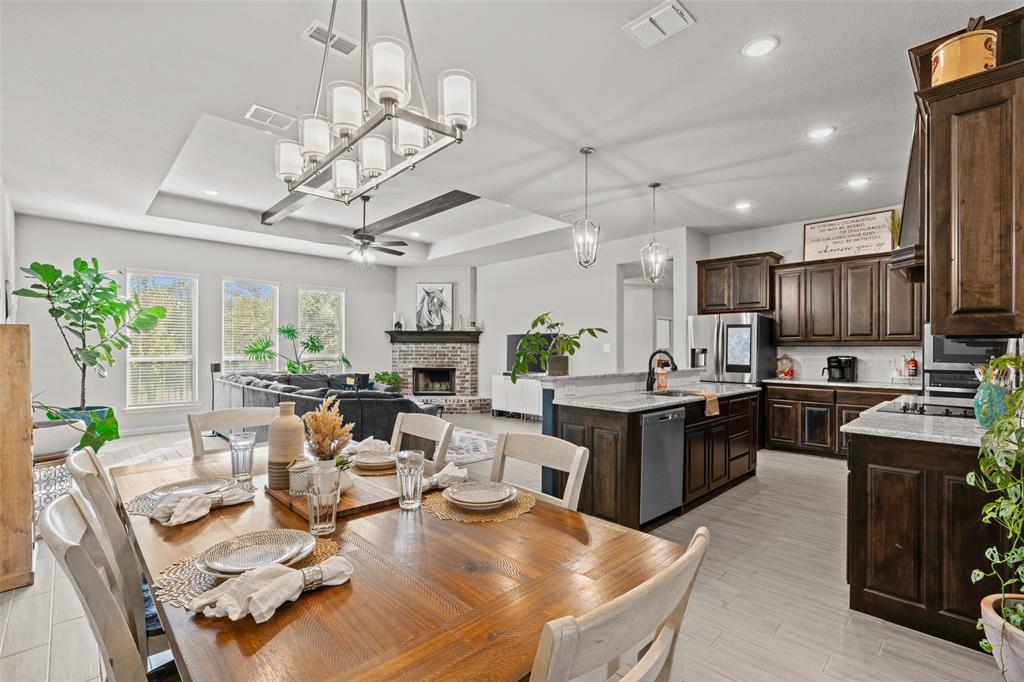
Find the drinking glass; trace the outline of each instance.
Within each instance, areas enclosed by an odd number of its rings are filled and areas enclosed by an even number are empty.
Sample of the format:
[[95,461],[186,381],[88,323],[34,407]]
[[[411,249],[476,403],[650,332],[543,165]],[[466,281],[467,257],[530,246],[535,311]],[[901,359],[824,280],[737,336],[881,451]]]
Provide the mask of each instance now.
[[307,498],[309,514],[310,533],[315,536],[329,535],[335,532],[337,507],[339,497],[340,479],[338,470],[332,467],[330,471],[318,469],[311,470],[307,477]]
[[231,455],[232,476],[235,480],[243,482],[250,481],[252,477],[254,446],[255,448],[255,432],[239,432],[230,434],[229,439]]
[[401,509],[414,510],[419,509],[421,505],[421,500],[424,465],[424,452],[416,450],[404,450],[396,453],[396,469],[399,492],[399,505]]

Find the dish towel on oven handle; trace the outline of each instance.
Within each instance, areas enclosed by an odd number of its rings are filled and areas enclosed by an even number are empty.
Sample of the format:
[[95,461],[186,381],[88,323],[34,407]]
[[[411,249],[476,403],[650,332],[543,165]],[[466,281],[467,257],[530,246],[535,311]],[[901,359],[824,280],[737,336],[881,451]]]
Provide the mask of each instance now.
[[227,506],[248,502],[254,499],[254,494],[240,485],[217,493],[180,496],[172,493],[161,496],[156,502],[153,510],[150,514],[150,518],[157,521],[166,526],[172,526],[184,524],[206,516],[212,508]]

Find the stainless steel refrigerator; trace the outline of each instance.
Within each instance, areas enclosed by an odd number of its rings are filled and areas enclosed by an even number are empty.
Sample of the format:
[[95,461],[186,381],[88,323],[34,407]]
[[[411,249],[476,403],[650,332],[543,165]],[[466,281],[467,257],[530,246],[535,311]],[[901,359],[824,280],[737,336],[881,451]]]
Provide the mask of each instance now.
[[763,379],[774,377],[776,368],[776,349],[774,343],[774,320],[770,317],[754,313],[732,313],[717,315],[694,315],[688,317],[688,336],[689,368],[705,370],[699,379],[706,381],[753,384]]

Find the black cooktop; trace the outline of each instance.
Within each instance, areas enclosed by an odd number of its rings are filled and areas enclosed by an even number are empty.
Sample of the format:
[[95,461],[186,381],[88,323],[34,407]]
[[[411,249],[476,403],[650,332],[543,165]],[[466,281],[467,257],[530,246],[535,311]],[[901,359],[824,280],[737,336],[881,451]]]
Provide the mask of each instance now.
[[878,408],[878,412],[885,412],[933,416],[967,418],[973,419],[975,415],[974,407],[944,404],[938,400],[931,402],[927,399],[905,397],[899,400]]

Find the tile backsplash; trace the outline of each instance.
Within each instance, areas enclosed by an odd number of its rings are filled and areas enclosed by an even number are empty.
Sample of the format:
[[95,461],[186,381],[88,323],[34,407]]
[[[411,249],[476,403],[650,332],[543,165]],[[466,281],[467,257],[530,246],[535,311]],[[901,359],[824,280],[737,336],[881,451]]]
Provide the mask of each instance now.
[[889,347],[859,346],[828,347],[824,346],[782,346],[777,349],[777,355],[787,354],[793,359],[797,379],[823,379],[822,371],[826,366],[826,357],[834,355],[851,355],[857,358],[857,377],[859,381],[884,382],[889,381],[895,368],[900,367],[904,356],[909,357],[912,351],[919,362],[919,377],[922,359],[922,346],[893,346]]

